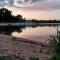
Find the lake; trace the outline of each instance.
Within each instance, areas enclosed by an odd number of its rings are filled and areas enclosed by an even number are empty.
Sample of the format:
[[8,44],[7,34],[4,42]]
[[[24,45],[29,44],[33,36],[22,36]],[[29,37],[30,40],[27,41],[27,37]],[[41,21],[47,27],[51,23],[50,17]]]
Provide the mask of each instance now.
[[16,37],[25,38],[25,39],[37,41],[44,42],[49,38],[49,36],[57,33],[57,30],[56,32],[57,26],[58,26],[59,30],[60,28],[60,26],[59,25],[34,25],[36,26],[0,26],[0,34],[7,35],[11,35]]
[[[45,42],[49,37],[49,36],[57,33],[56,28],[57,30],[57,26],[39,26],[35,27],[27,27],[22,29],[22,32],[15,32],[17,31],[12,32],[12,35],[17,37],[21,37],[27,39],[39,41],[41,42]],[[60,27],[60,26],[59,25],[59,27]]]

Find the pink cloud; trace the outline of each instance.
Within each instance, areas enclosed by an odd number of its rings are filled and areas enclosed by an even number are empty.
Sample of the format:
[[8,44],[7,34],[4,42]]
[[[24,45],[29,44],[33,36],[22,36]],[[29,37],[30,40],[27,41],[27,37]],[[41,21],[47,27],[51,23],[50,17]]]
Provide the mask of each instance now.
[[[26,1],[24,5],[24,3],[19,5],[18,2],[16,6],[15,4],[15,7],[27,10],[41,10],[45,11],[52,10],[60,9],[60,0],[27,0],[28,2],[27,4]],[[31,2],[30,3],[30,1],[31,1]],[[33,2],[33,3],[32,4],[32,2]]]

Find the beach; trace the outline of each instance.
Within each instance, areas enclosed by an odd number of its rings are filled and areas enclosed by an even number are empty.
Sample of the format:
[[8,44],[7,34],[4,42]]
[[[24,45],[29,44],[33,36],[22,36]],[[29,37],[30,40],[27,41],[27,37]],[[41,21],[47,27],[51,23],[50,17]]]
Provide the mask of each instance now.
[[[20,38],[6,35],[0,35],[0,55],[2,56],[6,56],[10,55],[14,56],[18,56],[20,58],[18,60],[21,58],[23,59],[21,60],[30,60],[28,58],[32,56],[40,58],[38,59],[40,60],[47,60],[50,56],[49,50],[47,45],[45,43],[44,45],[41,43],[36,41],[24,39],[25,38]],[[16,60],[18,59],[16,58],[15,58]]]

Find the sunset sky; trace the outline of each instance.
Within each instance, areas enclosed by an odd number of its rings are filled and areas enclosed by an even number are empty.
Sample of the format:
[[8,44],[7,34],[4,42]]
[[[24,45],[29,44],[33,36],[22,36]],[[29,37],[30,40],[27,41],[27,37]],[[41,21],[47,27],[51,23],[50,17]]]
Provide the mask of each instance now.
[[14,15],[20,14],[24,17],[28,19],[34,19],[32,18],[39,19],[60,19],[60,0],[0,0],[0,7],[5,7],[11,10],[11,12],[12,10]]

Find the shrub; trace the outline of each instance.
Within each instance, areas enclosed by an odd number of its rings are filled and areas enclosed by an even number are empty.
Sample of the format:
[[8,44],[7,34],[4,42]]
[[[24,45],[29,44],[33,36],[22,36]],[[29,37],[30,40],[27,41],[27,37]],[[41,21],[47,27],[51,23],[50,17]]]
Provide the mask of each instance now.
[[47,40],[49,40],[49,44],[51,52],[54,53],[60,53],[60,32],[58,31],[57,35],[50,36],[50,39]]
[[49,40],[48,38],[49,42],[48,44],[49,44],[52,55],[51,59],[49,60],[60,60],[60,31],[58,30],[57,29],[57,34],[52,36],[51,35]]

